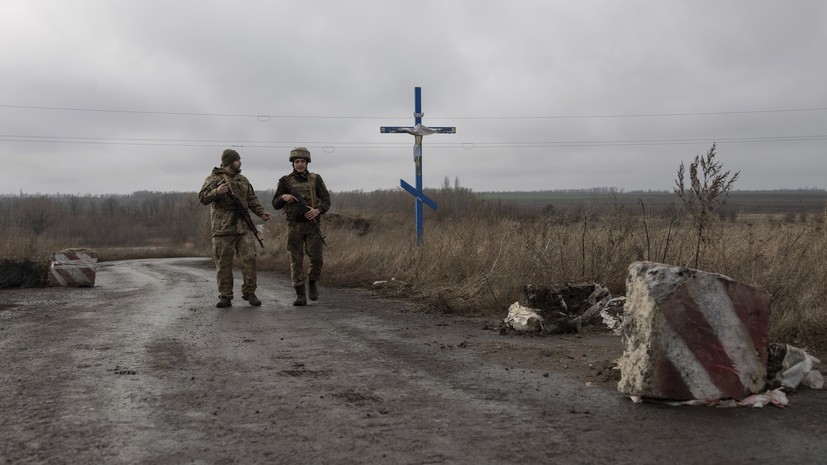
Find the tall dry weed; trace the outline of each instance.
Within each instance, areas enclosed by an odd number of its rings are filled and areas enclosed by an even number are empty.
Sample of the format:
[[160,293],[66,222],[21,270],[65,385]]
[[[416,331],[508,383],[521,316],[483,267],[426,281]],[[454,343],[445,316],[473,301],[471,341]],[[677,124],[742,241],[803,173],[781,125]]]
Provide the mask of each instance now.
[[0,236],[0,259],[15,260],[43,261],[47,260],[50,253],[56,251],[56,243],[53,239],[36,236],[22,229],[13,227],[8,227]]

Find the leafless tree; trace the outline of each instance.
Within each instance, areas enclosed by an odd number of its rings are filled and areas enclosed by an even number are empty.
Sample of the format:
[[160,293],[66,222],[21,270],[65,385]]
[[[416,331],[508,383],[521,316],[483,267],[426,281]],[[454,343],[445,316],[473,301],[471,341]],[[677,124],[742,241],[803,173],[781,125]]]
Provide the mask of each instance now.
[[33,197],[24,199],[20,206],[20,225],[26,230],[32,233],[34,237],[40,236],[53,222],[55,208],[49,198],[45,197]]

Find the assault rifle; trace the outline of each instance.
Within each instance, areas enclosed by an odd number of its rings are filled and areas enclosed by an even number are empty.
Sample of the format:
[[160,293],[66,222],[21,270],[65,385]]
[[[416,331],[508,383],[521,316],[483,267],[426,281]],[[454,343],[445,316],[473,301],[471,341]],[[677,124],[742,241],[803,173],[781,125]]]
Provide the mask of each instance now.
[[230,188],[227,192],[232,202],[235,209],[231,222],[235,224],[239,219],[243,219],[245,223],[250,229],[260,244],[263,249],[264,247],[263,241],[259,235],[258,230],[253,222],[248,209],[244,207],[240,200]]
[[[303,196],[296,193],[292,188],[287,181],[287,175],[279,179],[279,183],[287,190],[287,193],[294,197],[297,201],[299,208],[294,216],[303,218],[306,213],[311,210]],[[314,219],[310,220],[306,220],[313,224],[316,232],[324,245],[327,245],[318,222]]]

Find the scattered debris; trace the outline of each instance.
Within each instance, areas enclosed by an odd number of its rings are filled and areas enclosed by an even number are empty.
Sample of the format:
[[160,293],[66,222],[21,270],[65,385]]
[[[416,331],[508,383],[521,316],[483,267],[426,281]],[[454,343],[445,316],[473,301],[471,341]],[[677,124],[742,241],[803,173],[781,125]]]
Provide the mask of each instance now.
[[543,332],[543,318],[533,309],[522,306],[519,302],[516,302],[509,307],[508,316],[505,318],[504,323],[515,330],[530,332]]
[[784,391],[780,389],[776,389],[774,390],[769,390],[762,394],[754,394],[737,403],[737,406],[741,406],[762,407],[766,405],[771,404],[782,408],[788,405],[788,400]]
[[726,399],[704,400],[695,399],[683,401],[672,401],[657,399],[644,398],[640,396],[630,396],[631,400],[635,403],[649,402],[673,406],[697,406],[701,405],[721,408],[742,407],[746,406],[759,408],[770,404],[780,408],[786,407],[789,402],[785,392],[781,389],[769,390],[761,394],[754,394],[747,397],[740,401],[732,399]]
[[[565,283],[551,286],[527,285],[523,288],[523,295],[521,299],[510,306],[508,315],[504,321],[505,327],[516,331],[558,334],[579,332],[620,328],[625,297],[612,297],[606,288],[596,283]],[[605,315],[612,315],[612,324],[608,323]]]
[[407,283],[392,277],[390,280],[378,280],[373,282],[371,289],[381,295],[390,296],[403,296],[407,292],[409,287]]
[[620,297],[615,297],[608,300],[602,306],[599,314],[602,319],[603,324],[615,334],[620,336],[621,332],[621,325],[623,321],[623,316],[626,299],[625,295]]
[[772,388],[779,388],[796,389],[801,385],[814,389],[824,389],[824,379],[820,371],[814,369],[814,366],[821,364],[820,360],[807,353],[801,349],[787,344],[771,343],[768,349],[768,361],[767,372],[768,386]]

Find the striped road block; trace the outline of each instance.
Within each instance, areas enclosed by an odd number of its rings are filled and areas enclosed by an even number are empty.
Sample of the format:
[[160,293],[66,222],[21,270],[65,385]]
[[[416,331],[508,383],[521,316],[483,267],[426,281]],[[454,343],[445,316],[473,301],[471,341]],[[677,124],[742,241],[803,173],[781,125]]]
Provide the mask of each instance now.
[[636,262],[630,265],[626,283],[627,296],[621,333],[625,350],[619,361],[621,376],[617,390],[631,396],[656,399],[711,401],[730,398],[738,400],[762,391],[766,386],[768,335],[770,324],[769,294],[761,288],[740,283],[725,276],[687,268],[648,262]]
[[50,286],[66,286],[81,287],[94,286],[96,271],[97,253],[91,249],[66,249],[52,255],[51,263],[49,268],[48,281]]

